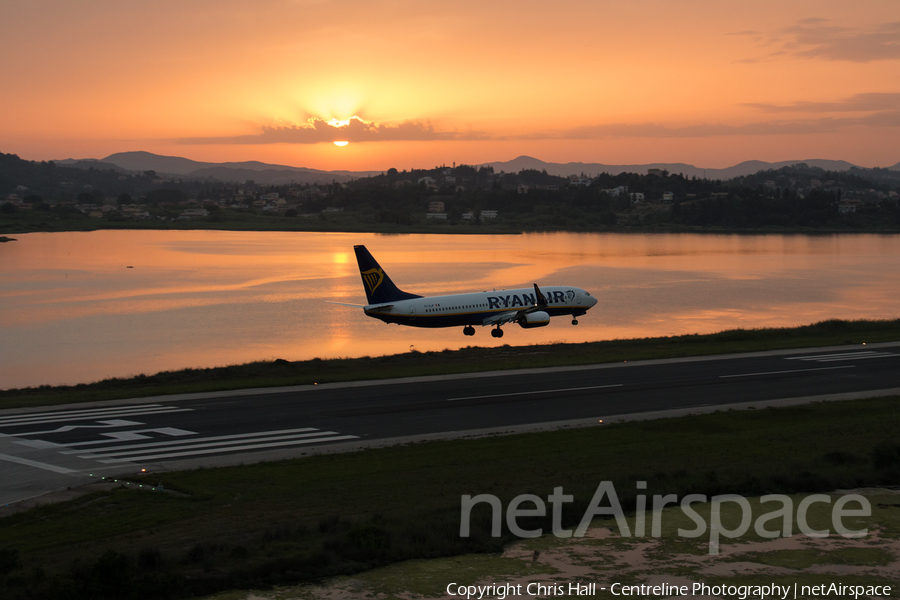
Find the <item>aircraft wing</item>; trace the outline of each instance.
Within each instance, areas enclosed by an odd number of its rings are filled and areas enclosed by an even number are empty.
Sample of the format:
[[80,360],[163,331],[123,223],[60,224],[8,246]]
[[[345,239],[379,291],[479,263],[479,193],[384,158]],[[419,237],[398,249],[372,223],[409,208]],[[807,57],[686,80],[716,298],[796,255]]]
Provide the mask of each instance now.
[[482,322],[482,326],[495,325],[502,325],[502,324],[514,321],[522,311],[515,310],[496,314],[485,318]]

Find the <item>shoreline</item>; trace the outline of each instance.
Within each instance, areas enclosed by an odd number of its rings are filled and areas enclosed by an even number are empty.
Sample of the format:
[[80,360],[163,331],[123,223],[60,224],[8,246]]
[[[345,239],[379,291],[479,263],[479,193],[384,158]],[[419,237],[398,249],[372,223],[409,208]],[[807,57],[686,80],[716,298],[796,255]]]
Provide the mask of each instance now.
[[220,231],[326,233],[367,233],[400,235],[404,234],[417,235],[519,235],[533,233],[654,234],[687,234],[790,235],[880,234],[885,235],[900,235],[900,228],[839,228],[797,227],[736,228],[716,227],[662,226],[658,225],[591,228],[577,230],[550,228],[524,228],[513,226],[477,226],[437,225],[433,227],[396,226],[388,227],[347,226],[336,222],[331,226],[321,222],[305,222],[298,219],[292,223],[288,224],[273,223],[269,226],[262,226],[258,223],[185,222],[183,226],[173,226],[169,223],[130,221],[132,222],[97,224],[84,221],[84,227],[8,227],[0,220],[0,241],[15,241],[15,238],[5,238],[5,234],[88,232],[111,230],[116,231]]
[[627,361],[798,348],[900,341],[900,319],[847,321],[831,320],[791,328],[738,329],[709,334],[693,334],[666,337],[556,344],[538,347],[533,345],[492,347],[471,346],[457,350],[418,352],[371,357],[324,359],[317,358],[300,361],[278,359],[217,367],[191,368],[62,386],[41,386],[0,390],[0,409],[31,407],[178,394],[372,380],[520,369],[588,365]]

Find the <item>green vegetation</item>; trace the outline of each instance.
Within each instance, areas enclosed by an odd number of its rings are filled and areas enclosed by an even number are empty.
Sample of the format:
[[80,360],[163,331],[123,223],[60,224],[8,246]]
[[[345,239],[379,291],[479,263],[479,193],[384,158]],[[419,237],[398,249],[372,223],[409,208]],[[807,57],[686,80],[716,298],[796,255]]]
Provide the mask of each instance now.
[[831,320],[801,327],[746,330],[741,329],[712,334],[540,346],[467,347],[462,349],[386,356],[289,362],[283,359],[222,367],[165,372],[126,379],[114,378],[95,383],[53,387],[48,386],[0,391],[0,408],[20,407],[247,388],[283,386],[485,371],[593,364],[627,361],[835,345],[870,343],[900,340],[900,319],[876,321],[851,321]]
[[[727,554],[713,556],[708,554],[708,538],[688,539],[677,536],[677,528],[693,529],[696,525],[677,507],[663,509],[661,538],[624,538],[600,533],[610,524],[596,520],[588,537],[562,539],[546,534],[540,538],[518,541],[506,547],[503,554],[473,554],[435,559],[406,561],[360,573],[331,579],[320,586],[300,585],[267,590],[233,591],[216,594],[207,600],[249,600],[324,599],[350,595],[398,600],[412,595],[429,598],[444,597],[449,583],[460,585],[520,584],[525,592],[529,582],[562,584],[567,592],[569,583],[597,583],[595,598],[615,598],[609,590],[610,584],[661,584],[660,575],[669,585],[696,583],[734,586],[778,584],[792,590],[795,582],[801,590],[797,597],[807,598],[801,587],[839,582],[844,584],[897,586],[889,568],[900,556],[895,540],[881,534],[898,529],[900,514],[896,509],[897,493],[886,490],[859,490],[871,503],[872,517],[845,520],[843,524],[870,530],[862,541],[834,537],[819,539],[798,536],[787,542],[798,549],[775,549],[784,545],[784,539],[764,540],[752,530],[723,546]],[[815,502],[808,511],[809,523],[822,530],[831,526],[831,505]],[[740,508],[727,502],[722,507],[723,522],[740,522]],[[757,498],[749,498],[754,517],[769,512],[770,507],[761,506]],[[708,504],[695,504],[703,518],[708,518]],[[790,497],[795,508],[806,495],[800,494]],[[630,529],[634,531],[635,518],[627,518]],[[833,503],[840,494],[831,494]],[[601,534],[590,538],[591,531]],[[642,599],[648,595],[633,594]]]
[[[505,527],[501,538],[490,537],[490,510],[483,504],[473,510],[471,538],[459,538],[460,496],[466,494],[494,493],[506,506],[513,497],[527,492],[546,498],[558,485],[575,498],[563,508],[563,527],[577,525],[600,481],[612,481],[624,509],[634,510],[637,480],[647,481],[646,494],[723,494],[808,493],[896,483],[900,477],[900,396],[751,411],[731,411],[679,418],[480,439],[435,442],[336,455],[325,455],[256,465],[134,476],[134,481],[163,486],[167,492],[118,488],[0,518],[0,596],[12,600],[29,597],[78,599],[179,597],[222,590],[294,583],[359,572],[407,559],[495,552],[514,539]],[[847,565],[882,565],[888,557],[878,551],[847,550],[842,557]],[[771,560],[796,568],[822,561],[813,553],[783,553]],[[518,519],[523,529],[551,528],[551,515]],[[880,535],[897,536],[895,516]],[[828,518],[819,516],[809,521],[813,527],[828,527]],[[537,542],[554,545],[554,537]]]

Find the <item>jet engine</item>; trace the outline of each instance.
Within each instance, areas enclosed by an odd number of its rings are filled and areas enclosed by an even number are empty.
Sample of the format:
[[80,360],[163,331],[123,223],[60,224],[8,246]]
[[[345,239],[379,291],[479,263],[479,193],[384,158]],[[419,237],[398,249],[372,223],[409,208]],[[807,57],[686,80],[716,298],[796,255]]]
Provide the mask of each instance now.
[[531,328],[540,327],[548,325],[550,321],[550,317],[548,313],[543,311],[534,311],[526,314],[518,318],[517,323],[524,328]]

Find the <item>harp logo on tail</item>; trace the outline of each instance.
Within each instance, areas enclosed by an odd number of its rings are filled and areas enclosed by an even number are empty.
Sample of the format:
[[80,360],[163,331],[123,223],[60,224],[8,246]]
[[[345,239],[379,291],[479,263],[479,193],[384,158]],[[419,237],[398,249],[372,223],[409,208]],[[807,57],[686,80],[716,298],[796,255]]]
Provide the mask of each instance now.
[[363,279],[368,289],[369,293],[373,293],[377,289],[384,279],[384,273],[382,269],[378,268],[374,268],[361,273]]

